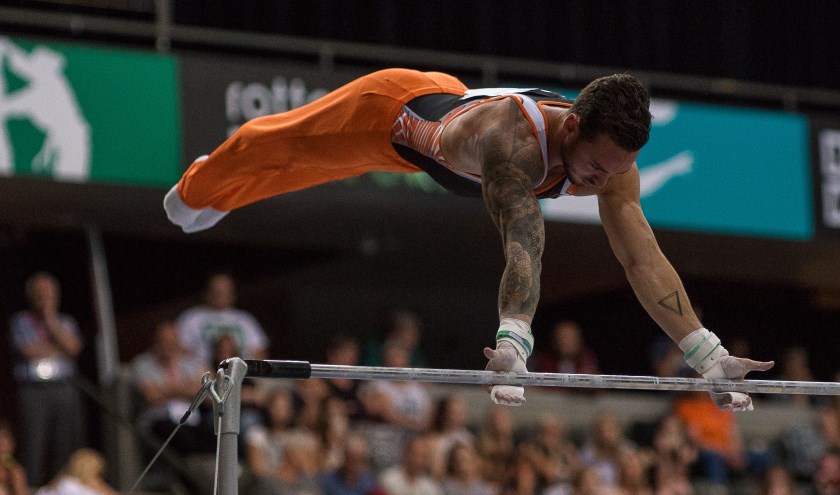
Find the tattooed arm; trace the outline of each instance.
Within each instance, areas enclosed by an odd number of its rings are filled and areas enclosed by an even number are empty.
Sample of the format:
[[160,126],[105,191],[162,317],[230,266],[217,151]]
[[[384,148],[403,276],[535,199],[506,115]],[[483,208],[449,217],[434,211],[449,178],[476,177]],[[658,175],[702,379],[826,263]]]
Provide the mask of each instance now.
[[544,171],[539,145],[515,102],[509,101],[499,107],[500,116],[497,127],[485,133],[480,144],[483,195],[486,207],[491,217],[501,234],[506,261],[506,267],[501,281],[498,302],[500,318],[515,318],[531,324],[539,298],[541,265],[545,234],[543,217],[532,187],[542,179]]
[[644,308],[663,330],[677,343],[690,333],[702,327],[692,309],[680,278],[661,251],[640,206],[639,179],[638,169],[635,164],[628,173],[612,177],[603,192],[599,194],[599,208],[601,220],[614,253],[623,266],[630,284]]

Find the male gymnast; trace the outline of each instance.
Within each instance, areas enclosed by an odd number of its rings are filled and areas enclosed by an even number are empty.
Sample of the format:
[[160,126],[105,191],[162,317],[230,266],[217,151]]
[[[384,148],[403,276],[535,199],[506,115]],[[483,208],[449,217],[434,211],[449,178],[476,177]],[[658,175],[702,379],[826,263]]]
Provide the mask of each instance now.
[[[539,300],[541,263],[544,247],[544,222],[537,199],[597,194],[601,220],[611,246],[642,306],[685,354],[686,362],[706,379],[742,379],[750,371],[768,371],[774,364],[730,356],[715,334],[705,329],[693,312],[681,280],[659,248],[640,206],[639,172],[635,160],[648,139],[651,118],[648,92],[633,75],[618,74],[597,79],[586,86],[575,101],[547,91],[504,88],[468,90],[458,79],[448,74],[389,68],[362,77],[301,108],[250,120],[211,154],[195,161],[163,200],[169,219],[188,233],[211,227],[232,210],[265,198],[375,171],[426,172],[444,187],[458,194],[480,196],[501,235],[506,263],[499,290],[498,305],[500,321],[495,349],[484,348],[488,370],[524,372],[534,343],[530,327]],[[723,410],[752,410],[752,401],[746,393],[710,393],[714,402]],[[494,403],[520,406],[525,400],[523,387],[496,385],[490,391]]]

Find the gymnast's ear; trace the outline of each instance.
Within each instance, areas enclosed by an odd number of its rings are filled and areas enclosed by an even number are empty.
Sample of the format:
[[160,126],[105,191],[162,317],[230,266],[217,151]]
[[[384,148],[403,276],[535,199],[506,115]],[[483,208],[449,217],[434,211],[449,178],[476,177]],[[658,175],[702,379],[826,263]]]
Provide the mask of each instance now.
[[568,112],[563,118],[562,127],[566,134],[570,137],[574,138],[578,136],[580,125],[580,115],[572,112]]

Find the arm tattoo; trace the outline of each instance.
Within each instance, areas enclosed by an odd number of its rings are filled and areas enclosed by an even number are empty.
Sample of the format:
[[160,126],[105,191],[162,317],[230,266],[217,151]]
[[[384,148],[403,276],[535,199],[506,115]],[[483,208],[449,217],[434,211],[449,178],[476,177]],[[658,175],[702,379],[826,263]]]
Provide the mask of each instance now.
[[[533,317],[539,299],[541,264],[545,236],[543,219],[539,205],[533,191],[533,184],[542,177],[542,161],[535,140],[516,140],[510,130],[500,136],[488,139],[487,148],[484,154],[483,193],[487,209],[501,234],[506,258],[506,267],[501,281],[498,301],[500,314],[521,314]],[[534,166],[535,156],[539,167]]]
[[683,314],[682,306],[678,291],[675,291],[663,298],[658,301],[659,305],[677,314],[682,316]]

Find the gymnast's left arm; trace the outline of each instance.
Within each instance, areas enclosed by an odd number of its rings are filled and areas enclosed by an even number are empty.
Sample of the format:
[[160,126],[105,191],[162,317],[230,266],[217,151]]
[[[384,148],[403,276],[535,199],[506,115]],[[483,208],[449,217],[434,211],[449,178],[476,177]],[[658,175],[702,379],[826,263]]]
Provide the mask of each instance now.
[[[635,164],[628,173],[612,177],[603,191],[598,195],[599,209],[601,220],[614,253],[624,268],[627,278],[640,302],[649,314],[682,350],[689,365],[707,379],[723,378],[732,379],[742,379],[749,371],[764,371],[773,366],[773,362],[760,362],[730,356],[715,335],[704,328],[693,311],[682,283],[675,270],[662,253],[640,206],[639,179],[638,169]],[[752,410],[751,399],[744,394],[729,393],[712,394],[712,398],[722,410]]]

